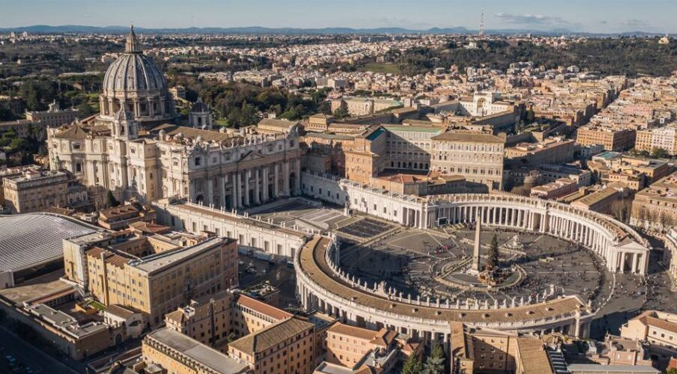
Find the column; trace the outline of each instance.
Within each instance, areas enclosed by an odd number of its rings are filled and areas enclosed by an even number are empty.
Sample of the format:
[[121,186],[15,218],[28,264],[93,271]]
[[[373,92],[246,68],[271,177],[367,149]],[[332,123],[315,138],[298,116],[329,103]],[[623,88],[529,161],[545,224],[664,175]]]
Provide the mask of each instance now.
[[261,201],[260,200],[260,178],[259,174],[260,174],[260,168],[256,168],[252,170],[255,175],[254,197],[254,204],[259,205]]
[[274,166],[274,173],[273,190],[274,198],[278,198],[280,193],[279,188],[279,168],[280,166],[277,162]]
[[633,258],[632,273],[634,274],[638,273],[639,261],[639,253],[633,253]]
[[263,177],[262,175],[263,180],[262,184],[263,192],[263,202],[267,202],[269,199],[268,193],[269,191],[269,164],[262,169]]
[[209,176],[206,180],[207,186],[207,197],[205,200],[205,205],[209,205],[214,203],[213,194],[213,181]]
[[234,182],[235,184],[235,192],[237,197],[236,200],[236,207],[238,208],[242,207],[243,196],[242,191],[241,185],[242,183],[241,178],[242,180],[242,175],[241,171],[238,170],[235,174]]
[[250,191],[250,187],[249,185],[251,174],[251,170],[245,170],[244,173],[244,194],[243,192],[244,200],[244,204],[245,206],[249,206],[251,201]]
[[290,181],[290,166],[288,161],[283,164],[284,169],[283,174],[283,187],[284,195],[286,196],[290,196],[289,179]]
[[299,195],[301,190],[301,170],[300,163],[301,165],[300,159],[296,159],[294,163],[295,163],[295,191],[292,192],[296,195]]
[[225,175],[221,175],[218,179],[220,196],[219,207],[225,207],[226,196],[225,187],[226,180]]

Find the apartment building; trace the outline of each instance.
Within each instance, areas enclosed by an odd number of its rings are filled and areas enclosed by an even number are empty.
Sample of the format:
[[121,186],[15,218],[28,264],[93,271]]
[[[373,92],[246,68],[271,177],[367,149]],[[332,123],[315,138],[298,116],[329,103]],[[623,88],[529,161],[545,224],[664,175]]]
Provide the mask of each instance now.
[[635,148],[638,151],[642,151],[651,152],[655,149],[663,149],[667,151],[669,155],[677,155],[677,127],[673,125],[671,126],[641,130],[637,131],[637,135],[636,139]]
[[578,129],[577,132],[576,143],[582,145],[594,145],[598,144],[603,146],[605,151],[622,151],[635,147],[636,130],[632,129],[625,129],[600,126],[585,126]]
[[503,181],[504,139],[490,134],[477,134],[448,132],[432,137],[433,142],[430,169],[446,175],[461,175],[469,182],[484,184],[491,190],[501,190]]

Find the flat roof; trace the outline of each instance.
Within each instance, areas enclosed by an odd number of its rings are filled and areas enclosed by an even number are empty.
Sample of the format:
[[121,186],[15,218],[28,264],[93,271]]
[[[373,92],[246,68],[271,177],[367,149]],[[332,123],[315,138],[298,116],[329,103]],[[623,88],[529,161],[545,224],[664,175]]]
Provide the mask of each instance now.
[[606,373],[610,374],[625,373],[644,373],[659,374],[660,371],[650,366],[630,365],[610,365],[588,364],[572,364],[568,366],[569,371],[574,374],[581,373]]
[[16,215],[0,216],[0,271],[18,271],[63,258],[63,239],[92,233],[103,230],[68,217],[53,214],[39,213],[29,213]]
[[249,371],[249,367],[245,364],[232,359],[218,351],[196,341],[178,332],[165,328],[161,328],[148,334],[147,337],[154,340],[179,352],[221,374],[234,374],[245,373]]
[[196,245],[186,248],[163,252],[156,255],[147,256],[140,260],[133,260],[127,263],[128,265],[149,273],[163,269],[173,264],[198,255],[202,252],[213,248],[217,246],[235,241],[235,239],[225,238],[212,238]]

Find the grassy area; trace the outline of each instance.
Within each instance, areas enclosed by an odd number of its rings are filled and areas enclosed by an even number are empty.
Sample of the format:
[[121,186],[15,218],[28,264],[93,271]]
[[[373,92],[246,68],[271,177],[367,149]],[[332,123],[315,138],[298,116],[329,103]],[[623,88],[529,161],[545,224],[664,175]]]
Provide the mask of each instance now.
[[369,63],[364,66],[359,68],[359,70],[364,71],[370,71],[376,73],[381,73],[386,74],[390,73],[395,74],[400,74],[400,68],[398,64],[384,63]]

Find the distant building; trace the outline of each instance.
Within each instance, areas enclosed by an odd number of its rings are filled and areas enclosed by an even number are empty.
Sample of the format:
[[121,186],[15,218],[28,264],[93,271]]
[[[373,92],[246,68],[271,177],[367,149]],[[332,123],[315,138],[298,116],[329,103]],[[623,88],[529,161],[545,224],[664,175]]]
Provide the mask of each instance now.
[[39,122],[40,126],[49,127],[56,127],[71,123],[77,119],[79,113],[77,109],[70,109],[62,110],[56,101],[48,105],[49,109],[45,111],[40,111],[26,112],[26,120],[31,121],[35,123]]

